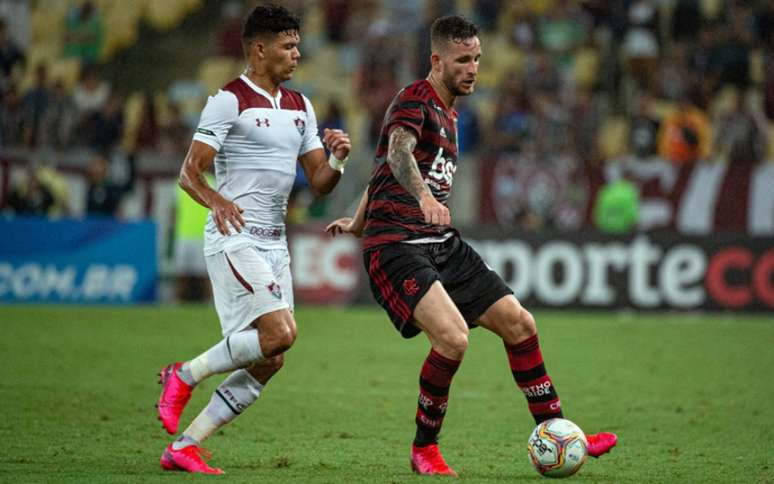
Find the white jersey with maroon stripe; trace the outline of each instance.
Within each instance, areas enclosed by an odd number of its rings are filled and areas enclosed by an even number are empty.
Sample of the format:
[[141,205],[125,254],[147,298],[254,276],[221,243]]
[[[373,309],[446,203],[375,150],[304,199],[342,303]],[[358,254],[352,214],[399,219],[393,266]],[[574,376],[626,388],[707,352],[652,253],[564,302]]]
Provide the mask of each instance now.
[[265,248],[286,247],[285,222],[288,198],[295,179],[297,159],[303,154],[323,147],[317,132],[317,123],[313,108],[308,99],[298,92],[281,87],[275,96],[257,86],[247,76],[242,75],[222,88],[216,95],[209,97],[193,139],[208,144],[216,150],[215,167],[217,190],[223,197],[234,202],[245,211],[241,213],[246,223],[242,233],[220,234],[210,213],[205,230],[205,254],[209,255],[243,245],[255,245]]

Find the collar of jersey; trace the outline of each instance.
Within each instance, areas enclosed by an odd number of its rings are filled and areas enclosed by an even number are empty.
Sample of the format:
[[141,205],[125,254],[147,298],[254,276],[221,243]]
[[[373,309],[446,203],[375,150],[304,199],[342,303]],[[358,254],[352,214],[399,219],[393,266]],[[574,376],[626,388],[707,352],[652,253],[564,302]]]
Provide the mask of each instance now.
[[240,77],[247,85],[257,93],[265,97],[271,101],[274,106],[279,106],[282,95],[281,89],[277,89],[277,95],[278,96],[274,97],[267,91],[253,83],[246,75],[242,74],[241,73]]

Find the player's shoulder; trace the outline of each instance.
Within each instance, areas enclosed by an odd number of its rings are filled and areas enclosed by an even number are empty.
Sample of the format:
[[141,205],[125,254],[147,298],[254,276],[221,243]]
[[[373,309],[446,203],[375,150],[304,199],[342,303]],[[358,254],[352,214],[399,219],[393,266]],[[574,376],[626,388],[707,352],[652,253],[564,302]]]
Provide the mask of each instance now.
[[280,86],[281,97],[280,104],[281,109],[297,110],[302,111],[307,111],[310,101],[301,92],[282,86]]
[[433,98],[431,85],[424,78],[419,80],[415,81],[402,89],[397,96],[400,100],[428,103]]

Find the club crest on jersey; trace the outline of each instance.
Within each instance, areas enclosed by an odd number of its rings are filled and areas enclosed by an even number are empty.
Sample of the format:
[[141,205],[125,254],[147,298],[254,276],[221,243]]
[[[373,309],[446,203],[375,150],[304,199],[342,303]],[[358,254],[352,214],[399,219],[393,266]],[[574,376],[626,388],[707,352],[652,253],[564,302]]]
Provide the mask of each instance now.
[[275,282],[271,282],[271,283],[267,285],[267,288],[272,295],[277,298],[281,300],[282,296],[280,285]]
[[299,117],[294,120],[294,123],[300,134],[303,136],[305,132],[305,121]]
[[260,119],[262,118],[257,118],[256,121],[256,126],[260,128],[263,127],[270,127],[269,119],[268,118]]

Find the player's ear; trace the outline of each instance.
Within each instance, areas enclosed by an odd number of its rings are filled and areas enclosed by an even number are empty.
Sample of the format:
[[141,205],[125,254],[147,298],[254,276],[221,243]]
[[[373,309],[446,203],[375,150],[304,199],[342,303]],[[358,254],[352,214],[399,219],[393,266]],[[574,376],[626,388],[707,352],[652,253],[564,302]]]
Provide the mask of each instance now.
[[441,57],[438,53],[434,52],[431,55],[431,67],[432,71],[436,72],[440,72],[441,70]]

